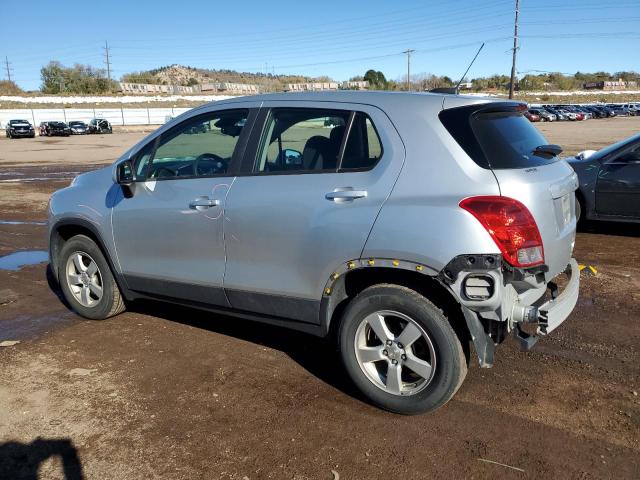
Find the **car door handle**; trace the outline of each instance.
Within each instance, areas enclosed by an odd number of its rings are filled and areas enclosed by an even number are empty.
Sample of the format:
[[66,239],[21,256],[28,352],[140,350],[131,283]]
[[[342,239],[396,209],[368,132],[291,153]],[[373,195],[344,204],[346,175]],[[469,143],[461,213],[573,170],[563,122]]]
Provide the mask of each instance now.
[[355,190],[350,187],[343,189],[337,189],[333,191],[326,194],[325,197],[326,199],[331,200],[338,202],[352,201],[360,198],[367,197],[368,193],[366,190]]
[[189,203],[189,207],[193,209],[198,209],[199,207],[204,208],[208,208],[220,205],[220,200],[216,199],[211,199],[207,197],[200,197],[193,200]]

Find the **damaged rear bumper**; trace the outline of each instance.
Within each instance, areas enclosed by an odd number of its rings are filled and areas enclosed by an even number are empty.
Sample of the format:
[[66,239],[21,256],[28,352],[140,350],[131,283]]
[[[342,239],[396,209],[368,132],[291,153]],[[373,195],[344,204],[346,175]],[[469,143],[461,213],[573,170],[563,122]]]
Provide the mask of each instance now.
[[[481,276],[485,285],[494,279],[491,295],[481,300],[471,298],[470,293],[477,293],[477,279],[470,290],[469,278],[478,277],[478,272],[459,271],[447,284],[460,300],[461,307],[478,356],[481,367],[492,367],[495,346],[503,341],[507,333],[512,333],[523,350],[529,350],[542,337],[554,331],[568,318],[577,303],[580,279],[578,263],[572,258],[562,273],[568,278],[562,290],[556,285],[555,281],[545,282],[543,273],[539,272],[522,276],[507,276],[498,268],[484,268]],[[551,298],[546,300],[545,292],[549,292]],[[501,264],[500,258],[492,266]]]

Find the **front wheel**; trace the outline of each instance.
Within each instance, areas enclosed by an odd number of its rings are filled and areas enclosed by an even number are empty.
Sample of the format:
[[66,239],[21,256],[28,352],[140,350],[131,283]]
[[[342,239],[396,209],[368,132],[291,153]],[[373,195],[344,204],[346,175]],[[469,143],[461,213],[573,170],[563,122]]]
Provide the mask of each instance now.
[[461,386],[467,371],[467,363],[461,343],[448,320],[438,308],[423,296],[410,289],[396,285],[382,284],[367,288],[352,300],[344,312],[339,334],[340,354],[347,372],[354,384],[373,404],[390,411],[403,414],[415,414],[433,411],[447,403]]
[[92,239],[84,235],[77,235],[68,240],[61,249],[58,261],[58,281],[66,300],[75,312],[84,317],[91,319],[105,319],[120,313],[125,310],[124,301],[107,262],[99,247]]

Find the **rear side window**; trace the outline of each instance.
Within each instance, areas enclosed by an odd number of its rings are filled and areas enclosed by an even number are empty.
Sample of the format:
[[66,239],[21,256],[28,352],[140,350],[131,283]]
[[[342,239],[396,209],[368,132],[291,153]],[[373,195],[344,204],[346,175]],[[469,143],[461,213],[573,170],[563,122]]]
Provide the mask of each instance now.
[[470,157],[481,167],[493,169],[515,169],[532,167],[544,165],[557,161],[557,157],[534,152],[537,147],[549,143],[520,111],[515,111],[511,105],[500,111],[498,106],[490,106],[492,112],[482,112],[486,105],[474,105],[472,106],[445,110],[440,113],[440,119],[449,132]]
[[355,114],[345,149],[340,170],[363,170],[372,168],[382,156],[382,146],[376,130],[370,118],[361,111]]
[[[362,171],[373,168],[381,157],[383,151],[379,136],[369,116],[364,113],[344,110],[334,110],[299,108],[273,108],[266,123],[254,172],[260,174],[285,174]],[[348,138],[344,138],[348,131]]]
[[336,171],[339,152],[343,139],[350,112],[344,111],[317,109],[302,109],[289,108],[285,109],[274,109],[269,117],[262,142],[262,147],[258,161],[257,171],[267,173],[303,173]]

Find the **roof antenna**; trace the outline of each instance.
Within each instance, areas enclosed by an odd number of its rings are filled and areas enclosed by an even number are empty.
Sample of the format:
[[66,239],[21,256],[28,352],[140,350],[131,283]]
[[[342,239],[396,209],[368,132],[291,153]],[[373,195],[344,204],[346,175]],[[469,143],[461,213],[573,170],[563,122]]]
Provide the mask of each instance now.
[[455,87],[448,87],[431,89],[430,92],[437,93],[459,94],[459,88],[461,84],[465,77],[477,58],[486,43],[483,42],[476,53],[471,62],[458,82]]

